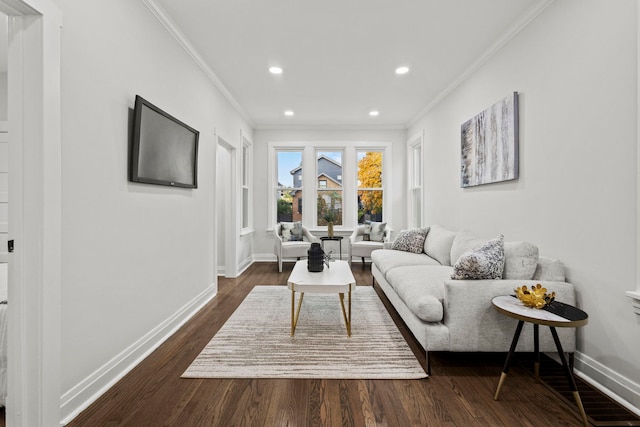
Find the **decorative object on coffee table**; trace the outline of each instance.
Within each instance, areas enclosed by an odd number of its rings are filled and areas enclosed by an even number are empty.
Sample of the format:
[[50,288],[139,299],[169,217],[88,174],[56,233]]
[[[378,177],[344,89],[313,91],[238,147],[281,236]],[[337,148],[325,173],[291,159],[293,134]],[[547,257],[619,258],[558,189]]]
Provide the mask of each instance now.
[[325,254],[323,249],[320,243],[314,242],[308,251],[307,268],[308,272],[322,272],[324,267],[324,262]]
[[535,360],[534,365],[535,379],[539,380],[540,353],[539,348],[539,325],[545,325],[549,327],[555,343],[557,351],[577,406],[585,426],[590,426],[571,370],[556,331],[556,327],[577,327],[586,325],[588,321],[587,313],[571,305],[555,301],[540,309],[525,306],[520,300],[513,296],[499,296],[492,299],[492,303],[497,311],[509,317],[516,319],[518,323],[494,397],[496,401],[508,372],[524,323],[528,322],[533,324],[534,332],[534,352]]

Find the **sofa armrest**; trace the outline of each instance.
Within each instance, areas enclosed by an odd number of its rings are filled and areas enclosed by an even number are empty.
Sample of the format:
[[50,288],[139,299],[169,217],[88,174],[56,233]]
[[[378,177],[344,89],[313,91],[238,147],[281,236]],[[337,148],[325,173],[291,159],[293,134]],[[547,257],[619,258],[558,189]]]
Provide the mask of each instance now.
[[[445,280],[444,285],[444,292],[443,305],[444,313],[443,322],[449,329],[451,351],[506,351],[512,337],[514,328],[514,320],[497,312],[490,301],[495,297],[502,295],[513,295],[515,288],[525,285],[529,287],[534,286],[539,283],[550,292],[555,291],[557,300],[568,304],[575,305],[575,290],[572,284],[565,282],[525,280]],[[566,331],[559,331],[566,351],[572,351],[575,347],[575,332],[569,328],[559,328]],[[549,337],[542,336],[545,342],[541,349],[545,351],[550,348],[555,348]]]

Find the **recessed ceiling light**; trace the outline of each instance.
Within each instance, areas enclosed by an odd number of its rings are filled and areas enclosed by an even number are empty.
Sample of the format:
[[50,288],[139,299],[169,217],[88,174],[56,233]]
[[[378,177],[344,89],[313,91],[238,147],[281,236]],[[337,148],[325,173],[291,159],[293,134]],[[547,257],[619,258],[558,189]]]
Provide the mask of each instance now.
[[269,68],[270,73],[275,74],[282,74],[283,71],[282,68],[275,66]]
[[287,116],[293,116],[294,114],[295,113],[291,110],[287,110],[283,113]]
[[376,110],[372,110],[374,111],[370,111],[369,114],[371,116],[378,116],[379,114],[380,113]]
[[395,71],[396,74],[401,75],[405,74],[409,72],[409,67],[405,66],[400,66],[402,67],[398,67]]

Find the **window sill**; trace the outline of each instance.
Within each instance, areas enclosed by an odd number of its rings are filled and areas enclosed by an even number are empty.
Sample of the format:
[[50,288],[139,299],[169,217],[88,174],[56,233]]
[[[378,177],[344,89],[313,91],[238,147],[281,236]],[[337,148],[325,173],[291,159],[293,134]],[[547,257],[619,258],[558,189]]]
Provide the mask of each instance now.
[[253,234],[255,230],[251,228],[245,228],[247,229],[242,229],[240,233],[240,237],[243,237],[248,236]]
[[628,291],[627,290],[626,295],[633,300],[632,305],[636,314],[640,316],[640,291]]

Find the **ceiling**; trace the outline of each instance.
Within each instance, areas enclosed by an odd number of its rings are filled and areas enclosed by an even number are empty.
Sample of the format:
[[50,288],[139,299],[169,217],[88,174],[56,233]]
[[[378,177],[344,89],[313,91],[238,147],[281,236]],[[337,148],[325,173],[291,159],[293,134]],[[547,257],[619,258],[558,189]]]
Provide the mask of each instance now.
[[[220,89],[255,128],[300,127],[345,127],[404,128],[462,79],[472,69],[537,15],[551,0],[229,0],[146,0],[149,5],[182,42],[194,51]],[[0,14],[0,72],[6,71],[6,16]],[[409,66],[409,73],[399,76],[393,71],[400,66]],[[280,66],[284,72],[273,76],[268,70],[270,66]],[[293,110],[294,116],[284,116],[284,110]],[[368,114],[373,109],[380,112],[375,118]]]
[[[471,68],[512,36],[549,4],[549,0],[238,0],[147,0],[169,16],[226,90],[256,128],[287,127],[405,127],[464,76]],[[398,77],[394,71],[401,64],[410,67],[410,73]],[[272,66],[283,67],[282,75],[271,75],[268,70]],[[285,109],[295,111],[293,116],[284,116]],[[377,117],[369,116],[371,110],[380,111]]]

